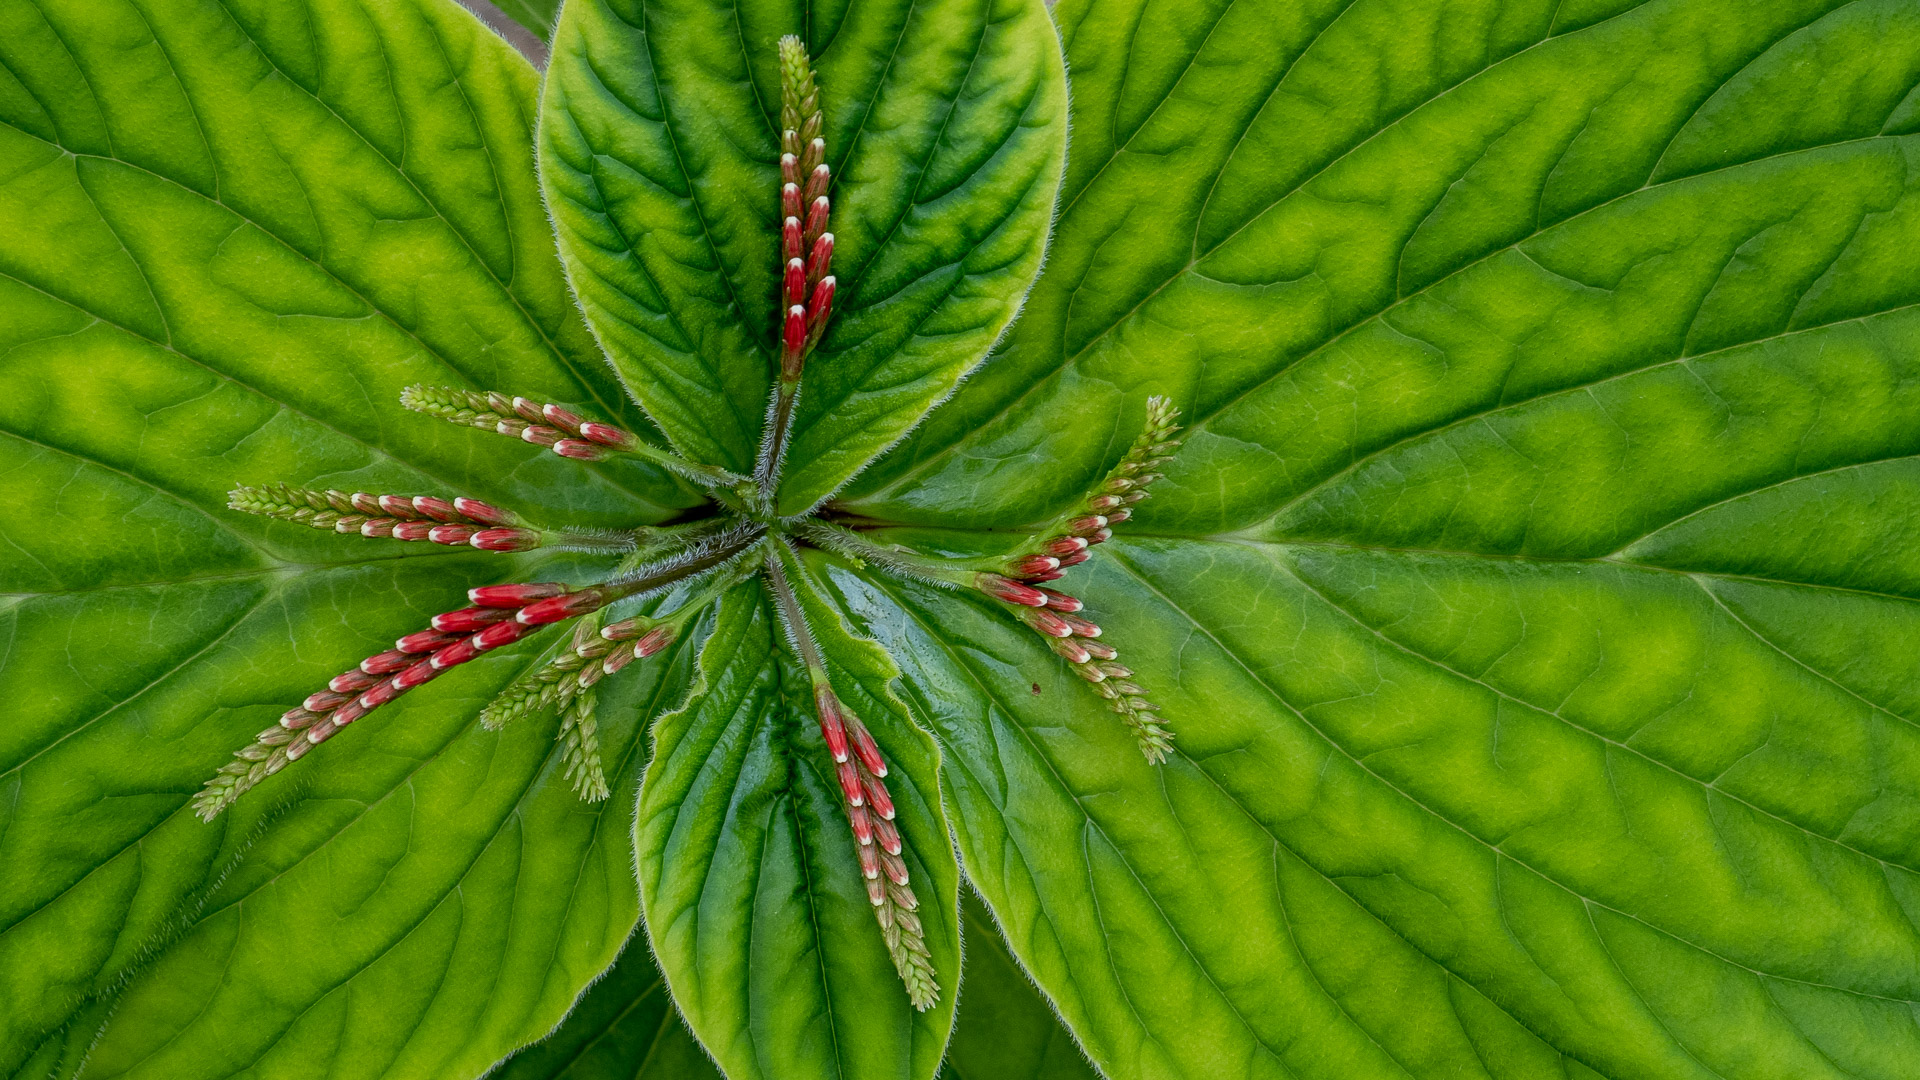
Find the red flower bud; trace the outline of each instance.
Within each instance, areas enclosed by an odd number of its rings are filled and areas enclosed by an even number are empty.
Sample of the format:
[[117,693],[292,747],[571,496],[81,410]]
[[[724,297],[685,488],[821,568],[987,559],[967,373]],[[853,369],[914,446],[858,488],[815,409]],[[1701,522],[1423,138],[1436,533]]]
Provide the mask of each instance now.
[[429,539],[436,543],[450,545],[466,544],[478,530],[470,525],[447,524],[434,526],[429,533]]
[[1109,524],[1118,524],[1130,519],[1132,515],[1132,509],[1123,507],[1112,511],[1106,514]]
[[1090,557],[1090,553],[1083,549],[1061,556],[1059,561],[1063,569],[1085,562]]
[[309,696],[303,703],[304,708],[315,713],[322,713],[331,711],[350,698],[349,694],[333,691],[319,691]]
[[1059,559],[1043,554],[1034,554],[1012,561],[1009,565],[1009,573],[1016,577],[1027,577],[1052,572],[1060,567]]
[[357,693],[381,681],[380,676],[357,668],[336,676],[327,684],[330,690],[342,693]]
[[1101,636],[1101,628],[1088,620],[1074,615],[1064,614],[1060,617],[1073,631],[1078,636],[1085,638],[1097,638]]
[[364,705],[357,699],[344,704],[334,711],[329,719],[332,726],[337,729],[353,722],[363,716],[371,710],[372,706]]
[[[1087,650],[1074,637],[1052,638],[1049,643],[1056,653],[1076,665],[1087,665],[1091,658]],[[1100,681],[1097,677],[1091,681]]]
[[543,625],[582,615],[596,610],[606,602],[605,595],[600,590],[590,588],[538,601],[521,608],[517,616],[518,622],[530,626]]
[[873,825],[868,810],[864,807],[849,807],[848,811],[850,823],[858,843],[864,847],[873,844],[874,834]]
[[1085,539],[1089,545],[1103,543],[1110,539],[1113,535],[1111,529],[1103,527],[1085,535]]
[[402,519],[413,519],[417,513],[410,498],[383,493],[376,500],[379,505],[380,512],[386,516]]
[[1044,607],[1046,603],[1045,595],[1038,588],[995,574],[982,572],[976,574],[974,579],[976,586],[994,598],[1013,604],[1034,607]]
[[[780,165],[784,183],[788,185],[796,185],[799,177],[798,160],[794,153],[789,152],[781,154]],[[797,214],[790,214],[786,216],[797,216]]]
[[522,441],[535,445],[546,447],[554,447],[566,434],[555,428],[542,425],[530,425],[519,433],[519,437]]
[[493,528],[478,531],[469,539],[472,546],[483,550],[511,552],[526,551],[540,546],[541,538],[537,531],[521,528]]
[[1123,505],[1120,499],[1114,495],[1100,495],[1088,500],[1087,507],[1097,513],[1105,513]]
[[278,722],[279,726],[289,730],[301,730],[311,725],[321,715],[301,707],[297,707],[282,714]]
[[404,636],[396,641],[396,648],[399,652],[413,654],[430,652],[454,641],[457,635],[431,630],[427,630]]
[[432,530],[435,526],[430,521],[407,521],[395,525],[392,531],[393,538],[406,541],[420,541],[429,539]]
[[853,807],[865,806],[865,800],[857,767],[850,761],[837,763],[836,774],[846,801]]
[[798,215],[790,215],[784,219],[782,233],[782,256],[783,260],[804,255],[801,222]]
[[485,607],[517,608],[536,601],[564,595],[569,591],[567,586],[557,583],[534,583],[530,584],[511,584],[480,587],[469,590],[468,597],[473,604]]
[[429,496],[417,496],[410,501],[417,514],[439,522],[458,522],[462,516],[449,501]]
[[397,690],[402,691],[415,687],[431,680],[439,675],[441,668],[433,665],[430,659],[420,661],[396,675],[392,681]]
[[360,696],[356,701],[366,708],[370,709],[389,702],[398,696],[403,690],[391,679],[386,679]]
[[824,195],[810,201],[804,234],[810,241],[826,232],[829,212],[829,199]]
[[819,724],[834,761],[843,764],[849,760],[849,744],[847,731],[838,700],[829,688],[818,685],[815,689],[815,698]]
[[868,730],[856,721],[851,727],[851,733],[853,749],[867,770],[877,777],[884,777],[888,775],[888,770],[877,746]]
[[882,820],[891,821],[895,816],[895,807],[883,783],[876,778],[869,776],[862,779],[864,791],[874,811]]
[[1081,639],[1077,643],[1086,650],[1090,656],[1098,660],[1114,660],[1117,656],[1117,652],[1113,647],[1097,641]]
[[1064,612],[1078,612],[1085,606],[1078,598],[1052,590],[1043,588],[1038,590],[1044,595],[1047,607]]
[[513,412],[531,423],[538,423],[545,419],[541,404],[521,396],[514,396],[511,400],[511,407]]
[[1087,540],[1076,536],[1058,536],[1047,541],[1043,548],[1045,552],[1060,557],[1062,566],[1074,565],[1065,557],[1085,551]]
[[1084,536],[1106,527],[1107,519],[1100,515],[1096,514],[1075,518],[1067,524],[1067,531],[1078,536]]
[[1036,609],[1021,612],[1021,617],[1033,628],[1046,635],[1065,638],[1073,635],[1073,630],[1062,617],[1044,609]]
[[[801,215],[803,206],[801,192],[798,184],[790,181],[783,184],[781,192],[782,202],[782,218],[797,218]],[[783,166],[791,159],[790,155],[783,155]]]
[[434,616],[431,622],[434,629],[446,633],[471,633],[510,617],[513,612],[509,609],[474,606]]
[[517,517],[509,512],[478,500],[461,497],[453,500],[454,509],[471,521],[485,525],[498,526],[510,526],[518,523]]
[[561,456],[576,460],[595,461],[604,460],[609,454],[605,448],[588,441],[572,439],[562,439],[553,444],[552,449]]
[[821,279],[813,291],[807,315],[807,328],[810,341],[817,341],[822,333],[831,313],[831,307],[836,287],[836,278],[830,275]]
[[649,657],[658,653],[674,640],[677,632],[671,627],[663,626],[650,631],[635,642],[633,647],[636,656],[642,658]]
[[870,882],[880,878],[880,852],[870,844],[863,844],[858,846],[857,851],[863,877]]
[[631,449],[639,443],[637,437],[628,432],[613,426],[593,421],[588,421],[581,424],[579,430],[580,435],[587,440],[617,449]]
[[360,527],[360,532],[362,536],[370,538],[388,538],[392,536],[396,525],[402,524],[398,520],[390,517],[379,517],[366,520]]
[[880,847],[889,854],[899,855],[902,849],[901,839],[897,827],[892,821],[882,819],[874,821],[874,831]]
[[402,669],[415,662],[416,656],[397,650],[390,650],[370,657],[362,661],[359,666],[362,671],[374,675],[387,675]]
[[480,654],[480,650],[473,637],[468,637],[438,650],[430,656],[429,661],[435,668],[443,670],[466,663]]
[[803,304],[806,294],[806,275],[804,259],[797,257],[787,260],[783,280],[783,302],[788,305]]
[[814,167],[808,177],[805,194],[805,201],[810,205],[816,200],[826,195],[830,180],[830,169],[824,162]]
[[827,275],[831,262],[835,240],[832,232],[823,232],[815,241],[808,261],[806,278],[809,283],[817,283]]
[[489,651],[513,643],[530,632],[530,628],[516,621],[506,621],[487,627],[474,636],[473,642],[478,651]]
[[544,404],[540,411],[543,418],[548,422],[556,426],[572,432],[578,432],[583,422],[583,418],[556,404]]

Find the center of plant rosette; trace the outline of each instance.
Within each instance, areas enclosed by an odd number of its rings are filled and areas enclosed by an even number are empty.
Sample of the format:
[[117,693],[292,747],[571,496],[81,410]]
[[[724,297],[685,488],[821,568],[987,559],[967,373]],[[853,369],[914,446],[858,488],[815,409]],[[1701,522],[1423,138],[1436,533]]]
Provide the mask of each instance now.
[[[481,710],[481,724],[492,730],[534,712],[557,711],[565,774],[583,799],[598,801],[610,795],[595,736],[599,684],[687,635],[730,589],[758,575],[807,679],[869,898],[894,963],[915,1006],[925,1010],[939,997],[880,749],[863,720],[833,691],[831,670],[790,578],[807,572],[794,555],[799,547],[816,548],[885,573],[950,589],[978,590],[1044,638],[1133,731],[1146,758],[1158,764],[1172,747],[1169,729],[1077,598],[1049,587],[1128,519],[1176,445],[1176,410],[1162,398],[1149,400],[1146,425],[1120,462],[1066,512],[1032,527],[1023,543],[1007,553],[968,559],[932,556],[869,536],[881,523],[837,515],[831,503],[797,516],[779,516],[776,498],[809,360],[833,317],[831,175],[812,63],[797,37],[780,42],[782,88],[779,351],[760,449],[751,477],[695,461],[563,406],[497,392],[414,386],[400,400],[408,409],[548,448],[560,456],[588,462],[623,454],[651,461],[706,489],[711,504],[680,523],[611,531],[529,520],[513,510],[462,497],[315,490],[282,484],[234,489],[231,508],[345,534],[512,552],[549,548],[601,554],[613,561],[600,580],[583,586],[551,582],[483,584],[469,589],[470,606],[447,612],[336,677],[285,713],[207,782],[194,807],[208,821],[246,792],[382,705],[484,654],[535,637],[547,639],[543,660]],[[634,609],[649,598],[668,604],[643,615]]]

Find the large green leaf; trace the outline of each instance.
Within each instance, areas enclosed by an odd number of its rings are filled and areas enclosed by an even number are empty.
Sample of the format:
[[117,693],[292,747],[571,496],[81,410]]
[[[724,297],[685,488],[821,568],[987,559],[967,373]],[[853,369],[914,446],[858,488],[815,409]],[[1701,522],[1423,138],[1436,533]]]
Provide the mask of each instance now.
[[1171,719],[1181,754],[1158,771],[1039,642],[981,604],[842,572],[834,577],[863,629],[916,663],[911,693],[937,727],[962,854],[1022,960],[1112,1076],[1913,1076],[1920,1067],[1920,669],[1915,455],[1920,453],[1920,13],[1906,3],[1297,3],[1068,0],[1059,11],[1074,76],[1074,152],[1050,263],[1013,335],[952,404],[860,482],[851,506],[873,517],[973,525],[1033,521],[1078,492],[1132,434],[1146,393],[1171,393],[1194,425],[1189,442],[1121,541],[1068,579]]
[[[501,386],[638,425],[570,306],[544,221],[529,152],[536,75],[494,36],[446,0],[377,3],[0,1],[0,368],[0,695],[0,1057],[0,1074],[88,1057],[87,1075],[227,1076],[252,1063],[259,1074],[468,1076],[549,1028],[625,940],[637,916],[626,824],[633,788],[603,806],[581,806],[549,759],[551,719],[497,735],[470,729],[477,703],[528,659],[501,655],[372,716],[207,826],[187,809],[201,781],[281,711],[481,582],[582,567],[328,535],[226,511],[227,487],[283,479],[375,491],[473,493],[557,522],[655,521],[689,494],[643,467],[580,465],[398,410],[398,390],[413,381]],[[638,703],[602,732],[613,769],[630,774],[639,745]],[[643,678],[623,693],[676,701],[679,681]]]
[[939,794],[938,758],[931,741],[900,709],[890,690],[891,663],[872,643],[851,637],[802,575],[789,574],[835,677],[834,691],[869,726],[886,759],[912,884],[942,993],[939,1002],[922,1014],[912,1008],[875,923],[825,741],[817,733],[811,684],[787,648],[760,583],[739,585],[723,600],[700,655],[701,681],[687,707],[657,721],[653,759],[642,786],[636,828],[637,859],[647,933],[675,999],[693,1030],[733,1080],[890,1077],[930,1079],[938,1068],[949,1031],[959,973],[958,874]]
[[1012,317],[1040,264],[1065,148],[1065,87],[1058,42],[1041,0],[916,0],[808,5],[792,0],[577,0],[562,11],[543,102],[539,158],[563,253],[584,309],[628,386],[685,454],[744,472],[751,470],[766,404],[778,329],[778,37],[800,33],[816,57],[833,185],[835,322],[809,366],[781,494],[783,512],[800,513],[834,490],[921,419],[983,355]]
[[[679,1019],[668,996],[665,981],[650,961],[644,937],[635,937],[603,979],[593,985],[559,1028],[540,1043],[522,1050],[492,1075],[495,1080],[716,1080],[719,1074]],[[1018,968],[980,901],[963,891],[961,908],[965,943],[964,980],[965,1009],[957,1019],[941,1080],[1093,1080],[1094,1075],[1066,1032]]]

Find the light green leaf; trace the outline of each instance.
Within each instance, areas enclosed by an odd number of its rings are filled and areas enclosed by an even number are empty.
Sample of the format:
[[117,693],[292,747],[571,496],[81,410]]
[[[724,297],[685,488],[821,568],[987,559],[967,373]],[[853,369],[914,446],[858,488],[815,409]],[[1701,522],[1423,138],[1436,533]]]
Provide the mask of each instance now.
[[[528,156],[536,74],[453,3],[13,2],[0,8],[0,505],[0,691],[8,702],[0,746],[0,1072],[86,1057],[86,1075],[228,1076],[252,1062],[263,1075],[470,1076],[551,1027],[629,933],[637,915],[626,827],[634,787],[603,806],[581,806],[550,761],[551,717],[496,735],[471,729],[478,703],[530,658],[501,654],[372,716],[207,826],[187,809],[202,780],[280,712],[482,582],[587,570],[576,561],[497,556],[323,534],[227,511],[230,485],[288,480],[362,490],[479,495],[553,523],[657,521],[692,495],[647,467],[582,467],[524,445],[403,412],[396,396],[411,381],[481,385],[542,396],[637,426],[567,299]],[[611,772],[632,774],[644,701],[679,693],[665,662],[622,691],[634,705],[602,728]]]
[[891,769],[887,783],[896,805],[911,880],[942,995],[925,1014],[912,1009],[871,910],[826,744],[818,734],[810,682],[784,645],[760,583],[739,585],[723,600],[701,653],[702,680],[686,708],[657,721],[654,754],[642,787],[636,829],[641,896],[649,939],[678,1005],[693,1030],[733,1080],[934,1076],[946,1044],[959,972],[958,874],[939,799],[938,760],[930,738],[889,703],[887,660],[871,643],[852,638],[798,575],[791,575],[845,704],[866,722]]
[[[1044,517],[1119,455],[1149,391],[1171,394],[1194,428],[1121,541],[1066,579],[1171,720],[1180,754],[1159,771],[1034,636],[951,594],[836,574],[862,629],[916,663],[909,693],[937,730],[962,854],[1020,958],[1113,1077],[1563,1076],[1899,1077],[1920,1061],[1920,688],[1913,462],[1920,453],[1919,17],[1900,3],[1156,3],[1068,0],[1059,12],[1074,77],[1075,147],[1050,263],[1012,336],[950,406],[859,482],[850,507],[878,519],[1007,526]],[[981,539],[897,534],[959,550]]]
[[867,6],[756,0],[743,6],[704,0],[578,0],[563,11],[542,109],[540,159],[564,257],[586,313],[630,389],[684,454],[750,472],[765,410],[779,328],[778,37],[800,33],[816,57],[833,185],[835,320],[808,370],[781,493],[782,511],[797,514],[829,494],[921,419],[981,358],[1012,317],[1039,267],[1065,149],[1065,89],[1058,42],[1041,0],[891,0]]

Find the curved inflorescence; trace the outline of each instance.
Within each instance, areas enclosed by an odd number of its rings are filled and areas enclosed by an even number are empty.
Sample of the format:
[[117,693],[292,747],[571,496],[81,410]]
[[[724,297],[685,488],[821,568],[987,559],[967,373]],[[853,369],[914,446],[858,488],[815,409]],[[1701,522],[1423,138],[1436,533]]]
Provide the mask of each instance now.
[[[834,236],[829,230],[832,180],[817,82],[803,42],[790,36],[779,43],[782,90],[779,160],[779,322],[765,432],[752,478],[679,457],[634,433],[560,405],[491,391],[413,385],[401,395],[404,407],[451,423],[513,438],[585,464],[625,455],[652,462],[709,490],[715,505],[682,524],[611,531],[535,524],[510,510],[470,498],[318,490],[278,484],[234,488],[231,509],[344,535],[464,546],[503,554],[555,549],[597,553],[616,560],[597,583],[503,583],[470,589],[469,606],[446,612],[329,681],[235,754],[194,799],[194,809],[206,820],[366,714],[460,665],[565,623],[573,628],[480,711],[481,726],[493,730],[532,714],[558,713],[561,770],[584,800],[603,800],[612,791],[598,752],[597,684],[694,633],[701,617],[739,583],[762,574],[776,615],[809,679],[810,695],[856,849],[859,874],[890,955],[915,1008],[930,1009],[942,993],[926,942],[880,741],[833,687],[833,672],[802,612],[792,579],[811,575],[793,545],[805,544],[893,575],[980,594],[1042,638],[1129,725],[1148,761],[1161,763],[1173,749],[1170,728],[1078,598],[1050,587],[1130,518],[1178,444],[1178,411],[1165,398],[1149,398],[1142,432],[1124,455],[1082,499],[1032,530],[1020,547],[990,558],[946,559],[870,538],[875,522],[836,520],[831,508],[790,520],[773,510],[808,360],[828,330],[835,301]],[[671,607],[633,610],[647,597],[675,601]]]

